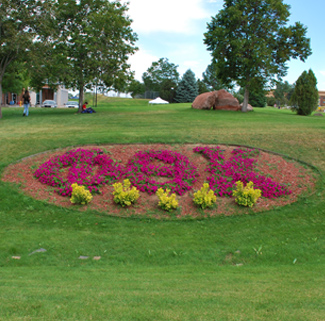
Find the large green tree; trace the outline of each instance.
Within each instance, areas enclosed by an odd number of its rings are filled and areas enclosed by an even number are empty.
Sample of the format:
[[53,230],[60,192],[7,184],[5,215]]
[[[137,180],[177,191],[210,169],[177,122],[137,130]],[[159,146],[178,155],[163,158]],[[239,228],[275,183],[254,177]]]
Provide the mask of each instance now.
[[164,81],[169,80],[174,86],[178,85],[179,78],[179,74],[177,70],[178,66],[174,64],[169,62],[168,58],[160,58],[157,62],[153,62],[152,64],[142,76],[143,81],[146,87],[146,90],[157,91],[159,92],[162,85]]
[[291,58],[299,58],[303,61],[311,54],[310,41],[306,36],[307,28],[298,22],[291,26],[287,26],[290,6],[285,4],[280,0],[225,0],[223,7],[207,26],[208,31],[204,35],[204,42],[215,60],[218,71],[218,77],[226,84],[236,80],[238,85],[245,88],[244,100],[242,111],[246,112],[250,89],[262,86],[271,81],[276,75],[279,79],[286,74],[287,69],[286,62]]
[[37,52],[39,44],[44,43],[51,33],[50,30],[50,20],[52,1],[22,0],[1,0],[0,5],[0,118],[2,118],[2,112],[1,108],[2,100],[2,83],[6,72],[12,64],[20,62],[30,62],[35,58],[34,55]]
[[128,61],[129,56],[136,51],[135,43],[137,36],[132,30],[131,25],[131,21],[127,14],[128,9],[127,4],[122,4],[118,1],[96,0],[58,0],[57,3],[56,19],[59,32],[58,37],[53,42],[56,60],[62,62],[62,58],[65,59],[65,70],[59,78],[65,85],[79,90],[79,113],[83,102],[84,91],[86,87],[90,87],[94,85],[112,88],[119,90],[126,87],[126,83],[132,79],[132,75]]
[[314,110],[315,111],[318,105],[319,96],[317,86],[317,80],[311,68],[308,72],[306,71],[303,72],[296,82],[294,91],[291,98],[291,101],[293,105],[293,110],[295,110],[298,115],[302,115],[306,116],[311,114]]
[[180,82],[176,92],[176,96],[175,98],[176,102],[180,103],[193,102],[194,100],[198,95],[198,87],[194,72],[192,72],[189,68],[184,74]]

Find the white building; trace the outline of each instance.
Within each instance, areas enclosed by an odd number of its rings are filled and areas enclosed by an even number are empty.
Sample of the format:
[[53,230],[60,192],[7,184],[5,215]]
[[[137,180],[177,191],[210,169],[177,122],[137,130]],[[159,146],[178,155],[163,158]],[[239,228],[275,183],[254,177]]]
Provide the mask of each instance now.
[[31,100],[31,105],[33,106],[38,105],[46,100],[53,100],[57,102],[58,107],[63,107],[64,105],[68,100],[68,90],[63,86],[58,86],[56,90],[55,91],[47,86],[44,86],[41,91],[37,92],[32,91],[30,92]]

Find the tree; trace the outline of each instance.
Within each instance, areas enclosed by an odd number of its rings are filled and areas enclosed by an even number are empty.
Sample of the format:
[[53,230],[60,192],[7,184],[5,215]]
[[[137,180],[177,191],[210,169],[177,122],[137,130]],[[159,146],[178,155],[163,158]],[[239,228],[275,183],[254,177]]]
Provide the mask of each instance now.
[[125,87],[125,83],[132,79],[132,75],[129,71],[129,66],[127,62],[129,55],[134,53],[137,48],[133,45],[138,38],[131,28],[131,21],[127,15],[127,4],[122,4],[118,1],[96,0],[83,0],[79,1],[71,0],[57,1],[57,23],[59,34],[53,43],[57,60],[61,57],[65,58],[65,71],[60,80],[68,87],[79,89],[79,113],[82,109],[83,97],[85,88],[95,86],[93,85],[101,86],[112,87],[118,90]]
[[292,104],[294,105],[293,110],[297,112],[298,115],[302,115],[306,116],[310,114],[317,109],[319,97],[317,87],[317,80],[311,68],[308,72],[306,71],[303,72],[296,82],[294,91],[291,100]]
[[272,107],[276,104],[276,100],[274,96],[269,96],[265,97],[267,98],[267,106],[272,106]]
[[[60,82],[66,75],[68,70],[65,62],[67,58],[64,51],[59,53],[55,47],[52,40],[40,43],[39,43],[35,49],[32,62],[31,61],[29,69],[30,73],[30,87],[37,91],[41,91],[44,85],[46,85],[50,88],[56,90],[56,89]],[[53,34],[56,32],[53,30]]]
[[52,3],[51,1],[23,0],[1,0],[0,5],[0,118],[2,118],[2,112],[1,108],[2,102],[2,84],[7,68],[12,64],[18,62],[25,62],[31,60],[38,44],[44,41],[51,32],[49,32],[49,14]]
[[197,82],[195,76],[195,75],[189,68],[184,74],[180,82],[176,92],[176,96],[175,98],[176,102],[180,103],[193,102],[194,100],[198,95],[198,89]]
[[160,85],[159,94],[159,95],[162,99],[166,100],[171,103],[172,102],[174,101],[176,93],[177,84],[174,80],[168,79],[164,79]]
[[[267,100],[266,95],[265,97],[265,92],[261,86],[258,86],[254,88],[251,88],[249,98],[249,104],[254,107],[265,107]],[[243,98],[241,102],[239,103],[242,103],[244,99],[245,88],[240,88],[239,93]],[[239,98],[235,97],[236,98],[238,99]]]
[[[265,92],[262,87],[255,87],[257,88],[253,88],[250,90],[249,99],[248,103],[254,107],[265,107],[266,103],[266,99]],[[238,99],[237,95],[235,98],[237,98],[240,103],[243,103],[244,100],[245,88],[240,88],[239,92],[238,93],[242,98],[243,99]]]
[[28,88],[29,80],[29,74],[28,69],[24,63],[20,63],[16,61],[13,61],[7,68],[3,78],[2,84],[3,92],[6,93],[6,92],[19,93],[21,92],[23,88]]
[[209,91],[205,83],[199,79],[197,81],[198,93],[201,94],[206,92],[210,92]]
[[139,81],[134,79],[135,80],[132,80],[127,89],[127,92],[131,93],[132,98],[136,98],[134,97],[139,94],[143,94],[145,92],[145,88],[144,84]]
[[285,82],[278,82],[275,90],[274,91],[274,97],[276,101],[275,103],[279,105],[279,106],[284,105],[282,106],[287,105],[290,100],[291,97],[294,90],[294,86],[289,84],[286,80]]
[[249,104],[254,107],[265,107],[266,105],[267,100],[265,95],[265,91],[261,87],[256,89],[251,90],[249,97]]
[[286,62],[291,58],[299,58],[303,61],[311,54],[310,39],[306,38],[306,29],[299,21],[292,26],[286,26],[290,14],[289,12],[290,6],[283,4],[282,0],[225,0],[224,6],[208,25],[208,30],[204,35],[204,42],[215,60],[218,71],[218,77],[226,84],[236,81],[239,86],[245,88],[244,100],[242,111],[246,113],[250,89],[262,86],[274,79],[275,75],[279,78],[283,77],[287,72]]
[[156,91],[160,91],[160,88],[164,80],[169,80],[173,82],[177,86],[179,79],[179,74],[177,70],[178,66],[174,64],[169,62],[168,58],[160,58],[157,62],[153,62],[151,66],[147,70],[147,71],[143,73],[142,78],[146,88],[146,90]]
[[209,92],[210,91],[218,90],[222,89],[226,89],[227,87],[226,85],[222,83],[222,82],[218,76],[218,72],[216,64],[212,62],[210,65],[208,65],[205,71],[202,75],[203,79],[203,82],[206,86]]
[[237,92],[233,93],[234,98],[236,98],[238,100],[239,104],[242,104],[244,99],[244,95],[243,97],[242,92],[240,89],[239,92]]

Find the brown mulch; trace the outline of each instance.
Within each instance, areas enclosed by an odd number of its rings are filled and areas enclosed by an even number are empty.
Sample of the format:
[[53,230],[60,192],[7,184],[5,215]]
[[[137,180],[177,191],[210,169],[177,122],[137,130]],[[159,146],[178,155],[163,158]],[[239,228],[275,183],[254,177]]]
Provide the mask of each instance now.
[[[264,175],[281,184],[288,184],[292,194],[275,199],[260,198],[251,210],[237,205],[233,198],[225,198],[217,197],[217,204],[213,209],[199,210],[192,201],[194,192],[202,187],[207,175],[205,171],[207,160],[199,154],[192,152],[193,148],[200,145],[189,144],[177,145],[153,144],[149,145],[139,144],[128,145],[85,146],[81,148],[89,149],[100,148],[106,150],[112,158],[124,165],[138,151],[151,149],[155,150],[166,149],[176,151],[186,156],[196,167],[200,174],[191,191],[182,196],[177,196],[179,203],[179,208],[171,213],[166,212],[157,207],[158,199],[156,195],[150,195],[140,192],[140,197],[135,205],[128,208],[122,208],[113,202],[112,186],[101,187],[101,194],[94,196],[92,202],[85,206],[72,205],[68,197],[64,197],[56,193],[54,189],[39,182],[33,175],[38,166],[53,156],[60,155],[72,148],[48,152],[29,157],[7,167],[3,173],[2,181],[19,184],[21,190],[26,194],[38,200],[43,200],[56,205],[66,207],[73,207],[80,210],[93,209],[107,215],[127,217],[131,216],[157,218],[184,218],[189,217],[194,218],[221,215],[230,215],[240,213],[246,213],[250,211],[259,212],[286,205],[295,202],[302,193],[310,193],[315,190],[316,179],[313,171],[299,163],[273,154],[261,151],[257,157],[257,169]],[[223,151],[227,160],[235,147],[219,145]]]

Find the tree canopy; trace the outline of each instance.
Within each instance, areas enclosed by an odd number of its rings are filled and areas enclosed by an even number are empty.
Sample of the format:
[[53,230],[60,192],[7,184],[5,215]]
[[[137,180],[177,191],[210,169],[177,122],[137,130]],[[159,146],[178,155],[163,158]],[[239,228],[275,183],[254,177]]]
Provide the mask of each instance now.
[[130,54],[132,54],[138,49],[134,46],[137,36],[131,29],[131,21],[127,15],[127,4],[122,4],[118,1],[96,0],[84,0],[80,1],[70,0],[58,0],[56,9],[57,13],[56,20],[57,18],[58,37],[54,41],[55,55],[60,62],[63,59],[62,65],[65,66],[65,71],[61,77],[61,79],[65,85],[79,90],[79,111],[81,111],[81,107],[83,100],[83,95],[85,87],[99,84],[109,88],[112,87],[118,90],[126,87],[126,82],[132,79],[132,73],[129,72],[129,66],[127,62]]
[[128,59],[137,49],[134,44],[138,37],[131,29],[131,21],[127,15],[127,4],[123,4],[119,1],[95,0],[47,0],[0,0],[0,100],[2,96],[2,80],[9,65],[15,61],[21,61],[26,62],[31,75],[31,86],[39,91],[45,83],[53,87],[61,83],[71,88],[79,88],[80,106],[80,112],[85,87],[97,85],[108,88],[123,89],[133,76],[129,69]]
[[48,9],[51,5],[50,1],[47,2],[34,0],[1,0],[0,5],[0,119],[2,116],[1,106],[2,102],[2,84],[6,71],[12,74],[12,70],[7,69],[14,63],[30,61],[33,57],[38,45],[45,40],[50,33],[49,28]]
[[209,92],[209,90],[204,82],[199,79],[197,80],[198,92],[200,94],[207,92]]
[[142,76],[143,81],[146,87],[146,90],[159,91],[163,81],[168,80],[172,83],[175,88],[178,84],[179,78],[179,74],[177,70],[178,66],[174,64],[169,62],[168,58],[160,58],[157,62],[153,62],[152,64]]
[[129,84],[127,89],[127,93],[128,91],[131,95],[133,99],[134,97],[135,99],[136,95],[143,94],[145,92],[145,88],[144,84],[139,81],[135,79],[133,79]]
[[219,90],[222,89],[226,89],[227,86],[222,82],[218,76],[218,72],[216,64],[213,61],[211,64],[207,66],[206,70],[204,71],[202,75],[203,79],[202,80],[203,82],[206,86],[209,91]]
[[310,41],[306,36],[307,28],[298,22],[291,26],[287,26],[290,6],[285,4],[280,0],[225,0],[223,9],[214,17],[207,27],[208,31],[204,35],[204,42],[215,60],[219,78],[226,84],[236,80],[238,85],[245,88],[244,101],[242,111],[247,111],[247,107],[250,89],[263,86],[273,80],[276,75],[279,79],[287,73],[286,62],[291,58],[299,58],[303,61],[311,54]]

